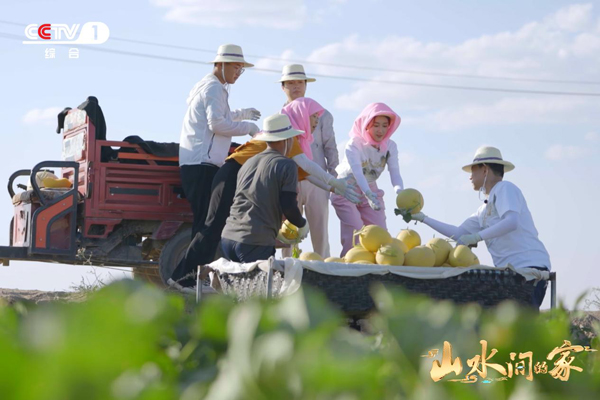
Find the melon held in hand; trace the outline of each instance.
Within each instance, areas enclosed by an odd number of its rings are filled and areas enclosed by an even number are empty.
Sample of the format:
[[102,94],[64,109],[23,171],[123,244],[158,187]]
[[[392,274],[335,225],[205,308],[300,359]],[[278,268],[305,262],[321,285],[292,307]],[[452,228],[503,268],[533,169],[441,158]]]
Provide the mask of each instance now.
[[398,193],[396,201],[397,208],[401,210],[406,211],[412,214],[418,213],[423,209],[424,205],[424,201],[423,197],[419,191],[415,189],[410,188],[402,190]]
[[298,228],[290,222],[287,220],[282,223],[281,229],[280,227],[280,232],[282,236],[289,240],[297,240],[298,238]]

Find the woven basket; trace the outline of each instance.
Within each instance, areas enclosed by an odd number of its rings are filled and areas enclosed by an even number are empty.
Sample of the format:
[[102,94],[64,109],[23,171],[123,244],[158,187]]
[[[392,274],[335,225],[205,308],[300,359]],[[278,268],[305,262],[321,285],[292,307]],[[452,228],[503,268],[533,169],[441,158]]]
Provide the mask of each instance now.
[[[308,285],[320,289],[328,299],[349,316],[358,317],[363,316],[374,309],[375,305],[370,295],[370,289],[373,283],[379,282],[387,286],[400,286],[414,293],[425,294],[433,298],[451,300],[457,303],[477,302],[484,307],[492,307],[505,300],[513,300],[521,304],[530,306],[534,288],[534,281],[526,281],[524,277],[511,270],[470,270],[460,275],[444,279],[415,279],[389,273],[384,275],[369,274],[357,277],[351,277],[327,275],[305,269],[303,270],[302,285]],[[252,296],[265,296],[267,290],[268,274],[258,268],[250,272],[242,274],[220,274],[221,287],[225,293],[234,295],[238,299],[243,301]],[[283,283],[283,272],[274,271],[272,289],[276,294]]]

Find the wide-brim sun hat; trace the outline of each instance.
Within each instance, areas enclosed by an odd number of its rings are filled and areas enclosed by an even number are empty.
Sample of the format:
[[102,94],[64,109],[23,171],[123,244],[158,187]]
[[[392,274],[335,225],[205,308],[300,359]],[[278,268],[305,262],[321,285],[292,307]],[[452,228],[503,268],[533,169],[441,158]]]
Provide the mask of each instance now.
[[504,172],[512,171],[516,167],[512,163],[503,159],[500,150],[494,147],[488,146],[483,146],[478,148],[473,159],[473,163],[463,166],[462,169],[466,172],[471,172],[471,167],[475,165],[486,164],[499,164],[504,166]]
[[249,68],[254,66],[254,64],[248,63],[244,58],[242,50],[240,46],[232,44],[227,44],[219,46],[216,57],[210,64],[226,62],[224,63],[243,63],[245,68]]
[[263,130],[252,139],[268,142],[273,142],[285,140],[305,133],[304,131],[293,129],[292,125],[288,116],[284,114],[275,114],[266,118],[263,122]]
[[310,78],[306,76],[303,66],[300,64],[290,64],[283,67],[281,79],[277,82],[282,82],[296,80],[304,80],[307,82],[314,82],[317,80],[314,78]]

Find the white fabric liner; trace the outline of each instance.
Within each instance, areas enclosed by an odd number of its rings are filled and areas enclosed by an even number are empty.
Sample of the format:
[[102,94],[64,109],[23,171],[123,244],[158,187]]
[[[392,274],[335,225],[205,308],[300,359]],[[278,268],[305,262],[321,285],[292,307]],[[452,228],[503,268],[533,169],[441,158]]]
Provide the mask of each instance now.
[[340,276],[360,276],[368,274],[382,275],[390,273],[416,279],[442,279],[457,276],[473,269],[481,270],[501,271],[509,269],[521,275],[527,280],[549,280],[550,272],[531,268],[522,268],[516,269],[510,265],[503,267],[491,267],[482,265],[467,267],[421,267],[374,265],[361,264],[329,263],[317,261],[304,261],[293,258],[286,258],[282,260],[263,260],[250,263],[237,263],[220,258],[207,266],[222,273],[236,274],[249,272],[257,268],[268,272],[272,262],[274,270],[284,271],[284,282],[279,292],[274,295],[288,295],[297,291],[301,284],[303,269],[311,270],[322,274]]

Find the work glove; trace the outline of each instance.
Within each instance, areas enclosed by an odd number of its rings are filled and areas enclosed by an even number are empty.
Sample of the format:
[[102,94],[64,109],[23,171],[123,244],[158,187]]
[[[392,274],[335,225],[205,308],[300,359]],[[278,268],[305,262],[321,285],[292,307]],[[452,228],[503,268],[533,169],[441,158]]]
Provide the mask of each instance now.
[[425,217],[427,217],[424,213],[420,212],[412,214],[410,214],[410,220],[418,221],[420,222],[424,222]]
[[346,179],[334,179],[329,180],[329,185],[334,188],[334,193],[338,195],[342,196],[351,202],[355,204],[359,204],[361,200],[359,194],[354,190],[354,186],[350,185]]
[[249,123],[250,127],[250,130],[249,134],[253,137],[258,133],[260,132],[260,128],[255,124],[253,123]]
[[470,246],[475,246],[478,242],[482,240],[481,236],[477,233],[473,234],[470,234],[462,235],[457,242],[457,244],[461,245]]
[[400,209],[396,208],[395,210],[395,214],[397,215],[401,215],[403,219],[407,224],[411,221],[415,221],[424,222],[424,220],[426,216],[424,213],[420,212],[412,214],[407,210],[405,209]]
[[245,109],[241,109],[239,113],[239,117],[240,116],[242,120],[249,120],[256,121],[260,119],[261,115],[260,111],[257,110],[253,108],[247,108]]
[[309,231],[309,225],[307,220],[305,218],[305,225],[302,227],[298,228],[298,237],[299,241],[301,241],[305,239],[308,235]]
[[370,190],[369,189],[366,193],[365,191],[365,196],[367,197],[368,203],[371,208],[376,211],[379,211],[381,208],[381,204],[376,194]]

